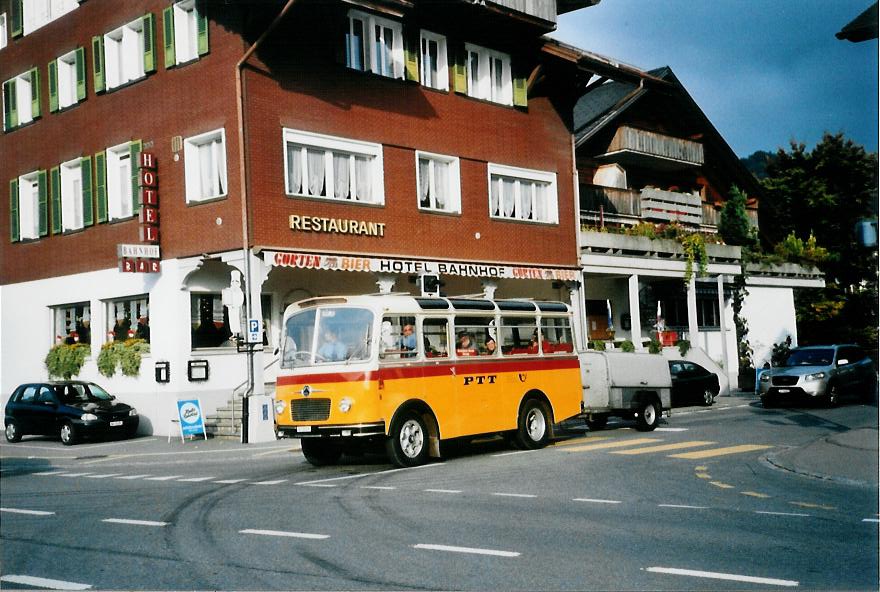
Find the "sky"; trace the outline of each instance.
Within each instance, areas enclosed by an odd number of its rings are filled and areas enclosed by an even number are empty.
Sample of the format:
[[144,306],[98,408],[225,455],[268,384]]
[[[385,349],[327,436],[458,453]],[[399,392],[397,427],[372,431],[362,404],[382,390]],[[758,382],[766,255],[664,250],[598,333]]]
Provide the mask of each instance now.
[[824,132],[841,132],[870,152],[878,152],[878,40],[855,43],[838,40],[834,35],[875,0],[602,0],[598,5],[559,16],[558,29],[551,35],[564,42],[646,70],[668,65],[736,154],[743,158],[758,150],[789,149],[791,141],[806,144],[809,150],[821,139]]

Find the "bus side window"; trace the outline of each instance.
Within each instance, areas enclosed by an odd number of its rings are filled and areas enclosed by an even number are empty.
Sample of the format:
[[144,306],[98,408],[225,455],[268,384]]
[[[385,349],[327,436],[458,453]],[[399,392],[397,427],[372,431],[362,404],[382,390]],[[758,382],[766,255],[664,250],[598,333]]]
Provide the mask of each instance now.
[[428,358],[445,358],[449,356],[448,337],[448,323],[447,319],[439,318],[426,318],[423,322],[422,327],[425,355]]
[[502,353],[505,355],[524,355],[537,353],[537,324],[534,317],[502,317],[501,322],[501,328],[500,332]]
[[544,317],[541,324],[542,342],[542,351],[545,353],[571,353],[573,350],[571,329],[570,324],[567,318],[550,318]]
[[391,360],[415,358],[418,354],[418,336],[415,317],[409,316],[386,316],[382,319],[380,342],[380,358],[384,360]]

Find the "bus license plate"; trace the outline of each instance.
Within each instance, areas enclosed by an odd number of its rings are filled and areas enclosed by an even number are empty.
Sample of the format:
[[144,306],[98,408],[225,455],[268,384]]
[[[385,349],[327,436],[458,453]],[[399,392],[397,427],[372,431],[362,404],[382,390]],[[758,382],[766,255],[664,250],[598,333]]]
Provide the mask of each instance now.
[[123,421],[111,421],[109,425],[112,427],[117,427],[123,425]]
[[312,431],[312,430],[311,426],[297,426],[295,430],[299,433],[307,433]]

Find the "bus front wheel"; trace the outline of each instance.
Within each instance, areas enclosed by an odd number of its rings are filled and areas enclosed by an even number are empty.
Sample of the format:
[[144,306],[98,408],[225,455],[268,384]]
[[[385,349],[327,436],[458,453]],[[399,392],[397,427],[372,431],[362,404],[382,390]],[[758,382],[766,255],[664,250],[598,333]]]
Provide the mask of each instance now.
[[540,401],[536,399],[529,399],[523,404],[518,421],[518,425],[514,442],[522,449],[536,449],[544,447],[549,439],[550,429],[550,421],[546,406]]
[[391,462],[400,467],[410,467],[424,464],[428,457],[428,433],[426,425],[421,416],[414,410],[402,412],[395,420],[386,443],[387,452]]
[[301,441],[302,452],[308,462],[314,466],[323,466],[336,464],[342,456],[342,448],[335,442],[331,442],[321,438],[302,438]]

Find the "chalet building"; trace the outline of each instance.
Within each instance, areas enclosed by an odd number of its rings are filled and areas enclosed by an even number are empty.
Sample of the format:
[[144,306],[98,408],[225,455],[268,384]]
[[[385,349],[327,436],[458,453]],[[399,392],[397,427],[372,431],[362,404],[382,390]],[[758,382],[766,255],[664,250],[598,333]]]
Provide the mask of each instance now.
[[[742,312],[749,325],[748,339],[757,366],[768,360],[773,346],[791,336],[797,345],[793,289],[825,286],[821,272],[796,265],[764,267],[743,262],[741,247],[718,244],[717,235],[720,212],[734,186],[747,196],[747,214],[754,227],[758,228],[757,203],[762,190],[668,67],[642,73],[635,79],[594,79],[574,108],[574,133],[579,177],[580,259],[584,276],[586,335],[591,339],[631,340],[638,350],[659,333],[663,345],[671,346],[684,338],[695,348],[692,355],[727,378],[730,386],[737,386],[738,348],[731,297],[734,277],[744,275],[747,293]],[[659,225],[678,224],[684,231],[703,234],[707,258],[705,275],[694,261],[688,281],[688,257],[681,241],[634,232],[643,224]],[[678,357],[678,349],[671,348],[663,352]]]
[[[89,344],[90,354],[79,376],[98,382],[142,411],[141,431],[169,434],[177,398],[198,397],[208,415],[248,389],[247,360],[232,338],[250,317],[262,321],[265,350],[254,360],[256,433],[273,436],[263,385],[273,380],[281,315],[288,304],[310,296],[398,291],[418,293],[420,276],[439,275],[443,293],[560,299],[580,305],[575,175],[570,119],[578,88],[590,75],[578,64],[544,52],[545,34],[555,29],[557,13],[594,4],[591,0],[484,1],[270,2],[2,0],[4,30],[0,61],[3,101],[0,171],[9,191],[0,208],[0,303],[2,318],[0,390],[8,394],[19,383],[45,374],[44,357],[57,342]],[[103,345],[133,337],[150,342],[138,376],[102,376],[96,363]]]

